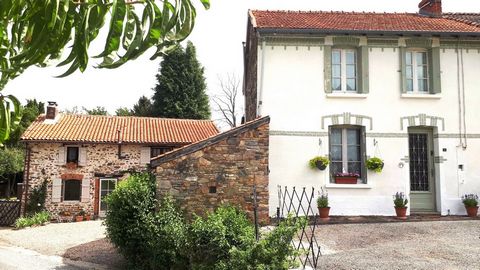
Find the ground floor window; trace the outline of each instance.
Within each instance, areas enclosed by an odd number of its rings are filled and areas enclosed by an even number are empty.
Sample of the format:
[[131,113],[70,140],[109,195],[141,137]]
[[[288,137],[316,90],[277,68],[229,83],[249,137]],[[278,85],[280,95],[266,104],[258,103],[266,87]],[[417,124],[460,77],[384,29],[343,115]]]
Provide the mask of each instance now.
[[63,200],[66,201],[80,201],[81,193],[81,181],[77,180],[64,180],[63,187]]
[[331,181],[335,183],[335,175],[341,173],[348,173],[357,174],[364,184],[366,183],[365,162],[365,132],[363,126],[345,126],[331,126],[329,132],[329,143],[330,169]]

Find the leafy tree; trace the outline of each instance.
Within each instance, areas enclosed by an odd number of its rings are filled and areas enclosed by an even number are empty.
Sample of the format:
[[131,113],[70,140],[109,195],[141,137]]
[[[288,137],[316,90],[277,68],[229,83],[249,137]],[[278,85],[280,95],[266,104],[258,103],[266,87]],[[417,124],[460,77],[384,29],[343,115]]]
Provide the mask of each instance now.
[[97,107],[90,109],[86,109],[88,108],[83,107],[83,110],[89,115],[108,115],[108,113],[104,106],[98,106]]
[[126,107],[122,107],[118,108],[115,112],[115,115],[118,116],[131,116],[133,115],[133,111],[129,109]]
[[7,188],[6,192],[8,198],[12,188],[12,182],[11,180],[16,178],[16,174],[23,171],[24,153],[22,149],[16,148],[4,148],[0,150],[0,180],[4,180],[1,182],[7,182]]
[[138,116],[145,117],[150,116],[154,116],[153,113],[153,105],[150,99],[145,96],[143,96],[139,98],[138,102],[134,105],[133,110],[133,115]]
[[206,119],[210,118],[210,110],[208,97],[205,91],[206,87],[204,73],[204,69],[200,64],[196,58],[196,51],[194,46],[191,42],[187,42],[186,50],[179,46],[166,56],[164,58],[161,64],[160,71],[157,76],[157,85],[155,86],[153,100],[153,116],[171,118]]
[[27,101],[26,105],[22,107],[22,115],[19,124],[15,126],[8,139],[5,143],[6,146],[11,147],[20,147],[20,138],[23,133],[39,115],[45,113],[45,105],[43,102],[39,102],[35,99],[31,99]]
[[[71,65],[60,77],[69,75],[79,69],[82,73],[87,67],[90,55],[88,50],[91,42],[95,40],[107,21],[108,33],[104,43],[104,50],[96,56],[104,59],[98,68],[116,68],[146,52],[149,48],[157,47],[151,59],[162,56],[173,48],[179,42],[188,37],[194,26],[196,11],[191,0],[166,0],[162,1],[148,0],[137,1],[129,0],[84,0],[78,1],[66,0],[46,1],[0,0],[0,91],[5,87],[6,83],[23,73],[28,67],[35,66],[45,67],[53,60],[60,60],[66,47],[71,48],[67,57],[57,65],[60,66]],[[20,104],[15,97],[0,95],[0,144],[8,139],[12,127],[20,121]],[[209,8],[209,0],[199,0],[205,8]]]

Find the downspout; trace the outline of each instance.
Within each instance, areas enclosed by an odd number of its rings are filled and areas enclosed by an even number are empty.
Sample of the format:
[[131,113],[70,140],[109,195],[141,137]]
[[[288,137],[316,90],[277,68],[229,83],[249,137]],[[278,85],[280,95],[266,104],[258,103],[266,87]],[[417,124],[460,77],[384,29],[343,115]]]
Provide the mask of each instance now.
[[31,154],[31,147],[26,142],[26,153],[25,160],[26,158],[25,167],[24,186],[23,191],[24,189],[25,197],[23,204],[23,212],[22,216],[25,216],[26,214],[26,207],[28,199],[28,193],[30,174]]
[[263,93],[264,81],[265,59],[266,51],[265,53],[266,42],[264,38],[262,41],[261,49],[262,53],[261,60],[260,81],[259,84],[258,103],[258,110],[257,117],[261,117],[262,116],[263,100]]

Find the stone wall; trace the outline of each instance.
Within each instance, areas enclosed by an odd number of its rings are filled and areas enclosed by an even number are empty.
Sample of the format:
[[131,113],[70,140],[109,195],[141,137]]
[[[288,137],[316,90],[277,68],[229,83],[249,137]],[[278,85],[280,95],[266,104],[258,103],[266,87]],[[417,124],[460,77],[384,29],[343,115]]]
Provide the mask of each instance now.
[[[30,195],[32,189],[40,185],[43,181],[47,181],[47,187],[46,206],[47,210],[54,214],[64,211],[74,214],[78,213],[82,209],[93,216],[94,212],[94,203],[95,193],[99,191],[95,189],[95,180],[104,177],[112,177],[120,180],[128,176],[128,171],[142,171],[146,169],[146,164],[140,165],[141,145],[122,145],[122,154],[125,158],[119,159],[118,154],[118,145],[106,144],[92,144],[74,145],[86,148],[86,165],[75,168],[69,168],[65,165],[58,164],[59,150],[64,146],[60,143],[29,143],[27,147],[31,147],[30,177],[28,190]],[[87,201],[70,201],[52,202],[52,191],[53,179],[63,178],[67,179],[88,179],[90,182],[90,199]]]
[[263,223],[269,223],[268,208],[268,176],[269,118],[265,117],[248,123],[242,126],[220,134],[207,140],[196,143],[166,154],[152,161],[157,181],[157,196],[162,196],[170,193],[179,203],[182,209],[189,215],[196,214],[203,215],[207,211],[211,211],[222,204],[231,204],[244,209],[252,218],[254,208],[253,193],[254,183],[256,187],[259,220]]

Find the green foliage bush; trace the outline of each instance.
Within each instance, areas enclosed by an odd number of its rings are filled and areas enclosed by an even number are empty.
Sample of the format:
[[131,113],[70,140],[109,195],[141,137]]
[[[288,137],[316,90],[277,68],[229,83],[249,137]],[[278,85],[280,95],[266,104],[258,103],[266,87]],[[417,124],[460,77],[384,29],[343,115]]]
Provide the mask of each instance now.
[[45,211],[44,211],[34,214],[34,215],[21,218],[17,219],[15,223],[15,227],[16,229],[20,229],[36,225],[42,225],[49,221],[50,217],[49,213]]
[[259,269],[287,269],[295,263],[290,259],[295,252],[291,242],[301,223],[296,222],[292,219],[288,219],[273,231],[264,235],[258,243],[255,239],[254,226],[247,218],[244,212],[230,206],[222,206],[205,218],[197,217],[190,223],[185,220],[177,208],[171,197],[167,196],[158,203],[155,198],[155,189],[154,178],[147,174],[137,174],[122,182],[118,186],[106,199],[108,206],[107,216],[105,221],[108,237],[128,261],[130,269],[192,269],[196,270]]
[[41,185],[34,188],[29,196],[28,201],[26,205],[26,209],[27,215],[33,215],[42,211],[46,208],[44,207],[45,203],[47,187],[47,182],[43,181]]
[[383,170],[384,164],[383,160],[377,157],[373,157],[366,160],[366,166],[368,169],[376,172],[379,173]]

